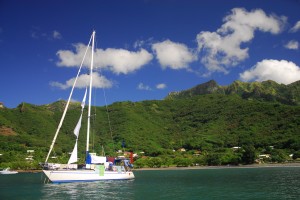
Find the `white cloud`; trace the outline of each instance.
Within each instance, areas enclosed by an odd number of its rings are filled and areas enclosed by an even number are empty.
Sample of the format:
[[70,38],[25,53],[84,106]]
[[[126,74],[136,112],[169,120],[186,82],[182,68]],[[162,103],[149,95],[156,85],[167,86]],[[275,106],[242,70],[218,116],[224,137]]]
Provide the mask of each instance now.
[[289,41],[286,45],[283,46],[288,49],[292,49],[295,50],[299,48],[299,44],[298,41],[293,40]]
[[139,49],[143,47],[145,48],[146,45],[147,47],[151,46],[153,42],[153,38],[151,37],[145,40],[141,40],[139,39],[134,42],[133,46],[135,49]]
[[241,48],[241,44],[251,41],[254,37],[254,31],[259,30],[263,32],[269,32],[273,34],[277,34],[281,32],[286,21],[286,17],[279,17],[271,15],[267,16],[263,10],[259,9],[248,12],[242,8],[233,8],[231,14],[227,16],[223,19],[224,23],[216,32],[212,32],[204,31],[200,32],[197,36],[198,48],[199,51],[203,51],[203,56],[201,61],[206,67],[209,71],[213,72],[217,71],[227,73],[227,68],[230,67],[235,66],[245,59],[249,57],[248,52],[248,47]]
[[144,65],[148,63],[152,60],[153,56],[149,52],[144,49],[139,50],[141,51],[136,52],[132,52],[127,50],[121,49],[115,49],[109,48],[105,50],[98,49],[96,52],[96,59],[95,63],[99,65],[95,65],[101,67],[109,67],[110,70],[117,74],[124,73],[122,74],[127,74],[135,71],[139,69]]
[[290,30],[290,32],[298,32],[296,31],[300,30],[300,20],[297,22],[296,23],[294,26],[294,28],[293,26]]
[[168,86],[166,84],[162,83],[158,84],[156,86],[157,89],[164,89]]
[[259,81],[272,80],[278,82],[278,83],[289,84],[296,81],[300,79],[300,67],[295,64],[295,63],[284,60],[261,60],[263,61],[259,62],[254,66],[250,69],[240,74],[240,76],[241,80],[246,81]]
[[145,43],[146,42],[142,40],[138,40],[134,43],[133,47],[136,48],[141,48]]
[[34,26],[33,26],[30,31],[31,31],[31,37],[35,39],[45,39],[51,41],[57,39],[62,39],[62,37],[61,33],[56,30],[49,32],[43,32],[41,28]]
[[186,45],[180,43],[176,43],[169,40],[165,40],[164,42],[156,43],[152,44],[152,49],[155,53],[158,60],[161,66],[164,68],[170,67],[172,69],[181,69],[188,68],[189,63],[193,62],[193,61],[197,60],[197,56],[192,52],[188,49]]
[[[94,55],[94,64],[95,68],[103,68],[108,69],[117,74],[121,73],[126,74],[133,72],[139,69],[143,66],[147,64],[152,60],[153,56],[149,52],[144,49],[142,49],[136,52],[130,51],[123,49],[117,49],[109,48],[105,50],[97,49]],[[60,66],[70,67],[79,66],[81,62],[87,47],[82,44],[75,44],[75,52],[67,50],[61,50],[56,53],[60,57],[60,62],[56,63]],[[85,60],[84,66],[90,66],[90,52]]]
[[[76,50],[75,49],[75,53],[69,50],[59,50],[57,53],[58,56],[60,60],[57,64],[58,66],[71,67],[76,67],[80,65],[82,60],[84,56],[85,51],[87,47],[83,44],[75,44],[74,46]],[[85,66],[89,66],[90,62],[87,61],[90,59],[85,59],[84,67]],[[88,58],[91,56],[87,56]]]
[[139,83],[137,87],[137,89],[142,90],[149,90],[147,91],[152,90],[150,86],[146,85],[142,84],[144,83]]
[[62,36],[58,31],[54,30],[52,35],[54,39],[61,39],[62,37]]
[[[113,84],[110,80],[106,79],[106,77],[102,76],[101,76],[96,72],[94,72],[92,77],[93,79],[93,87],[96,88],[111,88]],[[88,86],[89,86],[90,76],[87,74],[83,74],[79,76],[75,87],[78,88],[84,88]],[[60,88],[61,89],[67,89],[73,86],[75,79],[76,78],[72,78],[68,80],[67,79],[66,83],[52,82],[50,84],[51,86]]]

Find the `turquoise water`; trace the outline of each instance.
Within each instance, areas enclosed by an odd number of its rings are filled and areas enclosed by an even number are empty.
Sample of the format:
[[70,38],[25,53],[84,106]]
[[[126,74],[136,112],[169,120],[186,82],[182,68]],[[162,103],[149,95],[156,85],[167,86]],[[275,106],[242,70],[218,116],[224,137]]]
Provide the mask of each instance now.
[[43,178],[41,173],[21,173],[14,175],[0,175],[0,199],[28,199],[32,200],[37,199],[112,199],[120,200],[133,199],[139,200],[156,199],[180,199],[184,200],[203,199],[283,199],[299,199],[300,195],[300,167],[272,167],[270,168],[234,168],[212,169],[171,170],[161,170],[135,171],[136,180],[126,181],[107,181],[87,183],[47,184],[43,184]]

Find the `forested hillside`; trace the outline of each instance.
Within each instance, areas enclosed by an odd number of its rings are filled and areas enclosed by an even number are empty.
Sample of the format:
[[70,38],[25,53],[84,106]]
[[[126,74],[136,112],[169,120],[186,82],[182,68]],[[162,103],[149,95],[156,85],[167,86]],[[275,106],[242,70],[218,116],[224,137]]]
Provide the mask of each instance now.
[[[248,95],[254,93],[244,83],[236,82],[232,86],[228,86],[226,92],[216,92],[222,86],[217,86],[214,81],[183,92],[169,95],[165,100],[159,100],[135,102],[117,102],[107,107],[93,107],[91,144],[90,148],[100,154],[102,145],[107,155],[116,155],[116,150],[121,149],[122,141],[126,143],[125,151],[145,152],[139,156],[147,156],[147,159],[140,159],[136,162],[136,166],[148,166],[156,167],[173,164],[180,166],[196,164],[211,165],[249,163],[253,163],[259,154],[271,154],[270,161],[281,162],[288,160],[291,153],[296,159],[300,151],[300,117],[299,94],[299,82],[292,85],[293,89],[288,92],[278,88],[278,83],[273,88],[269,86],[268,91],[274,96],[262,97],[263,91],[267,89],[261,89],[258,95]],[[23,103],[14,109],[2,108],[0,110],[0,167],[11,165],[16,168],[35,168],[38,162],[43,162],[45,158],[61,116],[65,104],[62,100],[51,104],[39,106]],[[75,141],[73,131],[80,114],[80,103],[72,103],[54,149],[56,160],[51,160],[54,162],[67,160]],[[86,138],[86,119],[83,123],[79,138],[79,155],[84,162],[84,155]],[[34,150],[34,161],[25,161],[28,156],[27,150]],[[243,87],[248,89],[248,94],[241,92]],[[229,92],[229,87],[234,87],[236,92]],[[186,152],[179,152],[179,148],[184,148]],[[232,147],[240,147],[236,152]],[[272,81],[269,85],[275,85]],[[258,94],[256,89],[254,94]]]

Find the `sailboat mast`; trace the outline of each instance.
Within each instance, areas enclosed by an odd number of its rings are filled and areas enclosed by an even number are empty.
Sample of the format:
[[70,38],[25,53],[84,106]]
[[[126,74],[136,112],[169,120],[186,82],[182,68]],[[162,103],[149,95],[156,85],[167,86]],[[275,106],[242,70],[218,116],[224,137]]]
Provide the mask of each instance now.
[[91,100],[92,90],[92,86],[93,78],[92,80],[93,74],[93,67],[94,51],[94,45],[95,35],[95,31],[93,31],[92,38],[92,52],[91,57],[90,74],[90,78],[89,93],[89,97],[88,114],[87,131],[87,136],[86,151],[88,155],[89,151],[89,143],[90,127],[91,110]]
[[69,97],[67,102],[62,116],[59,124],[54,137],[52,141],[51,145],[46,158],[45,163],[47,163],[50,155],[52,151],[57,138],[59,132],[65,117],[66,113],[68,109],[69,104],[71,100],[74,89],[78,79],[80,73],[87,53],[92,39],[92,35],[89,41],[88,45],[84,54],[84,56],[79,69],[76,77],[71,90]]

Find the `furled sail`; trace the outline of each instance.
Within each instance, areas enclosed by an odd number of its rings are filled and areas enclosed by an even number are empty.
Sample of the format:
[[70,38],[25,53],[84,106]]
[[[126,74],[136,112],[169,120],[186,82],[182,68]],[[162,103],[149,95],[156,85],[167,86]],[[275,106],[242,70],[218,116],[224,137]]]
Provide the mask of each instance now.
[[86,99],[87,89],[86,89],[84,97],[81,104],[82,109],[81,111],[81,115],[77,124],[74,130],[74,133],[78,139],[78,137],[81,126],[82,117],[83,111],[85,104]]
[[76,142],[73,150],[70,158],[68,162],[68,164],[70,164],[74,163],[78,161],[77,158],[78,158],[77,153],[77,140],[76,138]]
[[82,114],[81,115],[77,124],[74,130],[74,133],[78,139],[80,128],[81,128]]
[[78,138],[81,125],[82,117],[85,104],[86,98],[87,90],[86,88],[85,92],[81,105],[81,114],[78,122],[74,130],[74,134],[76,135],[76,142],[70,158],[68,162],[68,164],[74,163],[77,162],[77,142]]

